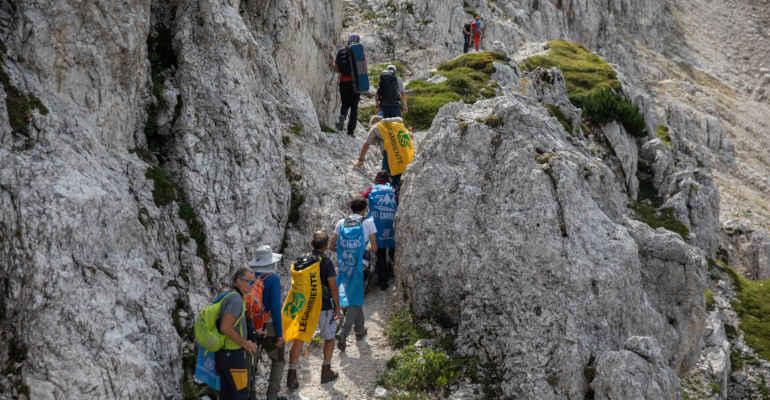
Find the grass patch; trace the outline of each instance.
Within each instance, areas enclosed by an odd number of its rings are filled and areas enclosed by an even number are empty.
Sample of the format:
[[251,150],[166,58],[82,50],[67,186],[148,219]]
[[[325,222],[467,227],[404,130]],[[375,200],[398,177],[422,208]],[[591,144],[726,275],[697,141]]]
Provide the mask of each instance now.
[[388,363],[388,369],[381,378],[383,386],[392,390],[402,390],[424,392],[429,392],[442,389],[456,379],[461,368],[456,361],[442,350],[435,350],[430,348],[418,349],[413,346],[408,346],[399,354],[393,357]]
[[583,108],[583,114],[587,120],[597,124],[602,124],[612,121],[619,121],[630,135],[643,138],[647,134],[645,121],[639,110],[621,93],[622,88],[615,71],[605,60],[589,51],[581,45],[561,40],[552,40],[547,43],[548,51],[545,55],[537,55],[524,60],[522,65],[524,69],[530,71],[539,67],[546,68],[559,68],[564,76],[570,101],[577,106]]
[[689,235],[689,230],[685,224],[675,218],[673,214],[673,209],[669,208],[665,208],[658,210],[655,207],[644,202],[637,202],[631,205],[631,207],[635,212],[637,219],[649,225],[650,227],[655,228],[661,227],[678,234],[683,238],[681,239],[686,240]]
[[495,71],[493,64],[496,61],[507,61],[507,57],[503,53],[491,52],[467,54],[439,65],[438,70],[441,75],[448,79],[444,82],[432,84],[424,80],[416,80],[409,83],[406,88],[409,94],[409,110],[405,116],[406,124],[419,130],[428,129],[439,109],[444,105],[448,103],[461,100],[467,103],[474,103],[480,99],[494,97],[499,87],[497,83],[490,79],[491,74]]
[[297,123],[293,123],[290,127],[290,132],[295,135],[299,135],[302,131],[302,127],[301,124]]
[[[203,224],[195,209],[190,204],[188,200],[184,199],[179,203],[178,216],[186,222],[191,237],[196,243],[196,253],[203,261],[205,265],[208,265],[210,261],[210,257],[207,245],[207,238]],[[211,281],[212,276],[209,276],[209,281]],[[207,273],[210,273],[207,268]]]
[[571,122],[561,111],[558,106],[550,104],[546,104],[545,106],[551,116],[555,117],[563,127],[567,133],[571,134],[573,131],[573,126]]
[[657,125],[656,130],[656,136],[666,145],[670,147],[672,146],[672,144],[669,133],[669,129],[668,126],[664,125]]
[[415,342],[420,339],[428,337],[427,332],[418,327],[414,322],[411,312],[407,309],[402,309],[390,315],[385,328],[385,334],[388,339],[389,343],[393,348],[398,349],[402,348]]
[[737,273],[732,268],[728,268],[728,272],[732,278],[737,292],[736,298],[731,304],[740,317],[740,323],[739,327],[744,333],[744,338],[747,344],[753,348],[764,360],[770,360],[770,279],[753,281],[745,278]]
[[714,310],[715,306],[714,295],[712,290],[707,288],[704,292],[704,297],[705,303],[707,310],[711,311]]

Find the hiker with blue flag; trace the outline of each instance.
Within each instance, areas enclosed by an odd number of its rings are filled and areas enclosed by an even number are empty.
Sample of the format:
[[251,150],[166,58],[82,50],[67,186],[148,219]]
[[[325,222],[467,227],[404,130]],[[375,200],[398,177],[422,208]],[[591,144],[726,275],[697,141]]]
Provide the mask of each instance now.
[[338,221],[335,227],[331,242],[336,248],[338,267],[337,282],[340,304],[344,313],[342,327],[337,337],[337,345],[340,351],[345,351],[347,337],[353,327],[355,327],[356,340],[362,340],[366,335],[363,310],[364,300],[363,256],[369,245],[375,252],[377,248],[376,236],[377,230],[373,219],[364,217],[367,212],[367,199],[357,198],[350,202],[351,215]]
[[392,264],[394,257],[395,243],[394,220],[397,208],[397,202],[396,191],[390,183],[390,177],[388,171],[382,170],[376,176],[373,185],[369,186],[362,194],[368,200],[369,210],[369,217],[373,219],[377,230],[376,235],[376,258],[375,271],[377,275],[378,284],[381,290],[387,290],[389,281],[393,276]]

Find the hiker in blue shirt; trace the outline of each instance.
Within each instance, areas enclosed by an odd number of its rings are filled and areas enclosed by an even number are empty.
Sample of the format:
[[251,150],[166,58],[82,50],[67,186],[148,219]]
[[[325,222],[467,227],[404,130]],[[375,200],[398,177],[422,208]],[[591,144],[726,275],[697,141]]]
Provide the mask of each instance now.
[[283,258],[281,254],[273,253],[269,245],[262,245],[257,250],[253,259],[249,262],[249,266],[253,271],[257,279],[263,279],[264,285],[262,296],[262,300],[265,311],[269,313],[270,317],[266,322],[264,335],[262,339],[262,347],[271,360],[271,368],[267,393],[267,400],[280,400],[286,398],[278,396],[280,389],[280,384],[285,364],[284,346],[281,311],[281,282],[276,270],[276,265]]

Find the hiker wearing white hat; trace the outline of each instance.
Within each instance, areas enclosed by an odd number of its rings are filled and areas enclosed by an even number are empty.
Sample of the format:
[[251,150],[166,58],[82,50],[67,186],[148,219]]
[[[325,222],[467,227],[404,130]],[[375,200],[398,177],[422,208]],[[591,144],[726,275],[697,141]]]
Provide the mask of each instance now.
[[281,312],[281,283],[276,267],[282,258],[282,254],[274,253],[269,245],[260,245],[248,265],[254,271],[257,281],[252,290],[258,290],[261,282],[261,304],[256,307],[261,307],[259,321],[250,320],[252,327],[249,331],[253,336],[260,336],[256,331],[259,327],[255,329],[255,325],[263,325],[262,347],[272,362],[267,393],[267,400],[279,400],[284,398],[278,396],[285,363],[283,331]]

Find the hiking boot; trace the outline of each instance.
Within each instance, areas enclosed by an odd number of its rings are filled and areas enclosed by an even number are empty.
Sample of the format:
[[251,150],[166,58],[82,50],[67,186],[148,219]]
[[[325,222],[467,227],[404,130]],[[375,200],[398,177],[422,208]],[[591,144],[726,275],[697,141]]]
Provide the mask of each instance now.
[[287,375],[287,388],[290,390],[295,390],[299,388],[299,386],[297,374],[297,370],[295,369],[289,369]]
[[338,373],[332,370],[330,365],[323,365],[322,367],[321,378],[321,384],[323,384],[334,381],[338,378]]
[[344,116],[340,116],[335,125],[336,130],[339,132],[340,132],[343,130],[344,126],[345,118]]
[[338,334],[336,337],[337,346],[338,348],[341,352],[345,352],[346,346],[346,339],[341,338]]
[[356,334],[356,340],[359,341],[364,339],[367,335],[367,329],[365,328],[363,333],[361,334]]

